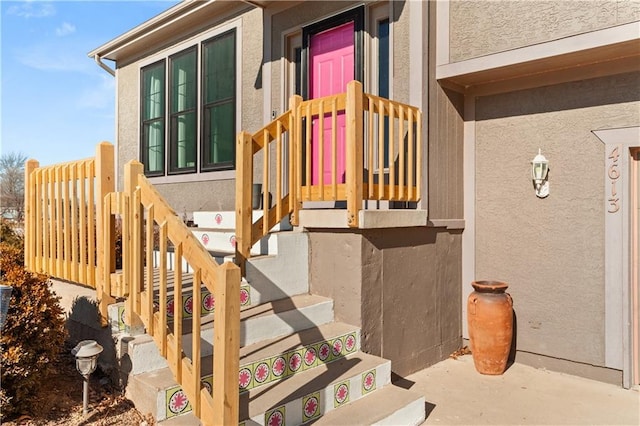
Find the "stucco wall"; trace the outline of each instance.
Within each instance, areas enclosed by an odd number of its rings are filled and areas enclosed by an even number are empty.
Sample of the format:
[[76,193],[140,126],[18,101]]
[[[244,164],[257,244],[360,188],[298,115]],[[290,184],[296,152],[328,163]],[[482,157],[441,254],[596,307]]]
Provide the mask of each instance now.
[[362,327],[362,347],[364,351],[390,359],[393,371],[401,375],[408,374],[444,359],[461,345],[461,314],[459,310],[461,270],[461,232],[448,232],[442,229],[420,227],[362,231],[357,233],[345,231],[310,230],[310,271],[311,293],[333,297],[336,319]]
[[[476,279],[494,279],[508,281],[517,318],[517,346],[519,350],[600,366],[605,363],[604,246],[605,189],[604,180],[604,146],[591,130],[640,125],[640,72],[478,98],[476,104]],[[540,148],[550,163],[550,196],[545,199],[537,199],[532,186],[530,162]]]
[[496,1],[476,0],[470,1],[450,0],[450,61],[454,62],[570,36],[640,20],[640,0],[575,0],[569,1],[547,0],[506,0]]
[[[238,100],[241,104],[240,128],[252,132],[262,127],[262,108],[263,108],[261,71],[262,61],[262,10],[253,7],[240,15],[242,22],[241,32],[238,36],[237,54],[241,56],[241,96]],[[117,100],[118,186],[122,188],[123,170],[124,164],[130,160],[139,158],[140,129],[139,118],[139,79],[141,63],[148,60],[148,55],[117,69]],[[195,182],[179,183],[154,183],[158,189],[179,214],[188,213],[199,210],[233,210],[235,206],[235,179],[209,180],[216,172],[198,175],[190,175]],[[158,50],[150,47],[149,55],[160,58],[178,42],[185,48],[191,47],[194,38],[200,37],[203,32],[211,30],[227,22],[228,17],[216,17],[211,19],[207,26],[188,36],[176,34],[175,42],[169,47]],[[232,15],[231,19],[238,18]]]

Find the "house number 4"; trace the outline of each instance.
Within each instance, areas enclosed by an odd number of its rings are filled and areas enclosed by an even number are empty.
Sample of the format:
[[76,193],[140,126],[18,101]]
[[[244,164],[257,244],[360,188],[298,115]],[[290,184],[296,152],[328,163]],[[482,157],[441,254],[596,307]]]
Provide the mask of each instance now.
[[608,213],[615,213],[619,211],[620,206],[619,204],[620,200],[618,196],[617,191],[616,184],[620,176],[619,166],[618,162],[619,158],[619,146],[615,146],[610,152],[608,156],[608,169],[607,173],[610,183],[611,183],[610,196],[608,199],[609,204]]

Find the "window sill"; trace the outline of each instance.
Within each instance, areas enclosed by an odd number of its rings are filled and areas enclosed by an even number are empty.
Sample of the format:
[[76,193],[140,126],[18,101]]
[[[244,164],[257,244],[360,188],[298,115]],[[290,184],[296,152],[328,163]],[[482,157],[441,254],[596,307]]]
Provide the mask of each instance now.
[[235,177],[235,170],[224,170],[222,171],[217,171],[197,173],[179,174],[163,176],[147,177],[152,184],[163,184],[186,183],[193,182],[214,181],[234,179]]

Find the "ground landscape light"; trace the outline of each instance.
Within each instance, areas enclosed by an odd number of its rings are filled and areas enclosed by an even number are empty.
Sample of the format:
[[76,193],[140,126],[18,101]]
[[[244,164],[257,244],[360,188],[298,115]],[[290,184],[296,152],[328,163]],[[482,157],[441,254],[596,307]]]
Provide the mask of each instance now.
[[83,416],[87,417],[88,411],[88,391],[89,377],[95,370],[97,366],[97,360],[99,356],[103,351],[103,347],[93,340],[83,340],[74,347],[71,352],[76,359],[76,367],[78,371],[84,378],[83,387]]
[[548,179],[549,163],[547,159],[541,154],[540,148],[538,153],[531,162],[532,166],[532,179],[534,183],[535,187],[536,195],[540,198],[546,198],[549,194],[549,184]]

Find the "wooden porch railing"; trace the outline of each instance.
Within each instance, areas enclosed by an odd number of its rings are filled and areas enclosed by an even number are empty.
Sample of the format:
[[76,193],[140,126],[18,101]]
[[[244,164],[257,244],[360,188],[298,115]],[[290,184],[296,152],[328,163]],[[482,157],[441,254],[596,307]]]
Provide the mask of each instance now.
[[[177,215],[144,176],[142,165],[134,160],[125,166],[125,187],[123,192],[114,192],[114,154],[112,145],[103,143],[98,146],[95,158],[40,168],[36,160],[28,160],[25,169],[25,264],[28,269],[96,288],[100,312],[106,325],[107,305],[115,301],[113,296],[126,297],[126,325],[133,328],[143,326],[154,339],[191,404],[194,412],[205,425],[239,424],[239,389],[238,384],[240,333],[240,269],[232,263],[218,265]],[[180,309],[175,309],[173,318],[169,320],[166,309],[169,287],[174,291],[174,300],[181,300],[186,290],[183,282],[182,265],[183,258],[192,269],[193,312],[198,313],[202,310],[201,284],[205,286],[214,297],[213,387],[211,395],[201,381],[202,331],[200,315],[192,315],[190,325]],[[122,271],[115,272],[115,215],[119,215],[122,225]],[[182,338],[182,328],[186,320],[193,337],[189,348],[190,358],[186,356]],[[175,259],[174,271],[168,272],[166,259],[169,244],[173,244]],[[157,238],[159,265],[154,267],[154,253]]]
[[106,306],[113,301],[109,293],[103,293],[105,278],[102,272],[105,268],[105,259],[110,260],[108,256],[111,250],[105,249],[105,232],[101,200],[115,189],[114,180],[114,146],[104,141],[97,146],[94,158],[41,167],[35,159],[28,160],[25,167],[25,266],[33,271],[96,288],[100,302],[101,313],[106,317]]
[[[238,424],[239,408],[239,392],[238,381],[240,338],[240,269],[230,262],[218,265],[189,229],[143,174],[143,165],[135,160],[125,166],[124,191],[108,194],[103,203],[106,218],[116,214],[121,215],[123,244],[122,261],[122,278],[127,296],[125,311],[125,323],[132,328],[143,324],[147,333],[153,337],[163,356],[167,359],[170,369],[191,403],[194,414],[206,425]],[[191,358],[186,357],[182,339],[184,319],[182,309],[174,309],[173,318],[169,319],[166,310],[169,286],[167,260],[168,244],[173,245],[175,259],[171,285],[175,302],[181,300],[186,290],[182,270],[183,258],[193,270],[192,288],[193,312],[190,326],[192,337],[190,348]],[[201,381],[202,359],[200,313],[202,309],[201,285],[205,285],[214,297],[213,390],[212,396]],[[156,247],[156,228],[159,268],[154,268],[154,251]],[[158,301],[154,296],[154,284],[158,287]]]
[[[348,84],[346,93],[305,101],[298,96],[291,97],[290,109],[253,135],[243,132],[238,135],[236,154],[236,212],[237,216],[236,249],[240,262],[249,257],[250,247],[287,215],[291,213],[291,224],[298,224],[298,214],[303,201],[346,201],[348,227],[358,227],[358,217],[364,200],[380,200],[418,202],[421,196],[422,156],[422,112],[417,108],[362,92],[362,84],[354,80]],[[263,192],[263,216],[253,224],[251,220],[253,171],[255,166],[261,171]],[[340,176],[339,159],[341,148],[345,151],[344,175]],[[269,190],[275,190],[273,206],[269,205]],[[262,156],[261,166],[253,158],[259,152]],[[326,164],[330,164],[330,179],[326,173]]]

